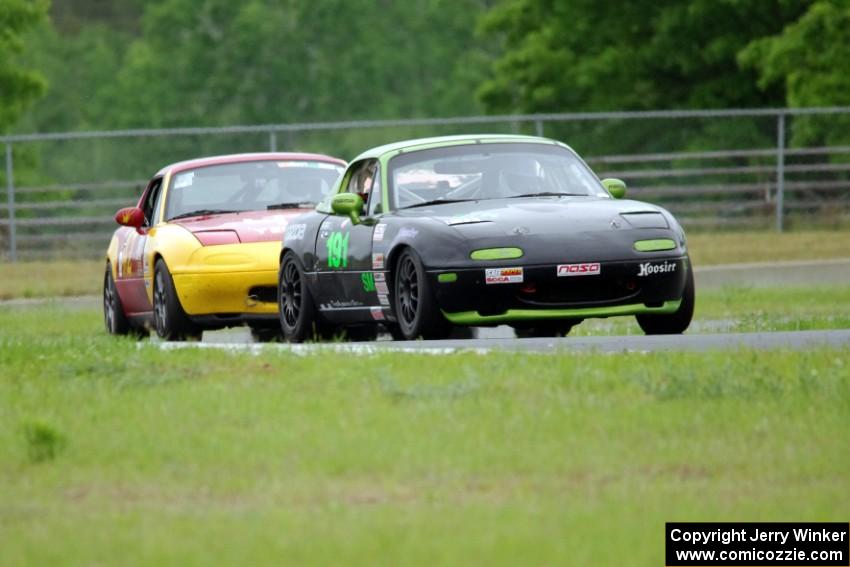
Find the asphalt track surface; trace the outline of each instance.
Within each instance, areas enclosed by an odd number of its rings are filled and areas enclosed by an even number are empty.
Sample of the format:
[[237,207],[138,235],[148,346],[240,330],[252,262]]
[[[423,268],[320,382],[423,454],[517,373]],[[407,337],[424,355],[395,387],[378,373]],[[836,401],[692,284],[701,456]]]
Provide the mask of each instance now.
[[[508,327],[480,329],[478,339],[431,341],[382,341],[359,343],[333,343],[296,345],[280,344],[261,345],[252,343],[250,335],[244,328],[204,333],[203,343],[168,343],[152,340],[163,348],[214,348],[262,352],[266,349],[288,350],[298,354],[327,351],[335,351],[365,354],[383,352],[408,352],[442,354],[463,351],[481,352],[504,351],[547,353],[594,352],[638,352],[738,350],[743,348],[772,349],[850,348],[850,329],[837,330],[746,333],[721,332],[726,322],[695,321],[688,333],[674,336],[645,336],[641,335],[521,339],[516,339]],[[843,259],[731,265],[696,268],[697,289],[716,288],[726,286],[780,287],[850,282],[850,259]],[[27,308],[54,302],[81,309],[100,308],[100,298],[96,296],[74,298],[26,299],[0,301],[0,307]],[[714,327],[720,332],[706,333]]]
[[498,337],[470,339],[422,341],[393,341],[385,340],[358,343],[252,344],[249,333],[237,331],[206,333],[202,343],[183,343],[163,342],[159,343],[163,349],[192,348],[209,348],[260,353],[267,349],[289,351],[295,354],[308,354],[320,352],[345,352],[355,354],[376,354],[384,352],[432,354],[448,354],[458,352],[470,352],[485,353],[499,351],[546,353],[597,352],[607,353],[688,351],[693,352],[718,351],[733,351],[741,349],[780,350],[803,350],[815,348],[850,348],[850,329],[842,330],[740,333],[705,333],[659,336],[640,335],[520,339],[510,337]]

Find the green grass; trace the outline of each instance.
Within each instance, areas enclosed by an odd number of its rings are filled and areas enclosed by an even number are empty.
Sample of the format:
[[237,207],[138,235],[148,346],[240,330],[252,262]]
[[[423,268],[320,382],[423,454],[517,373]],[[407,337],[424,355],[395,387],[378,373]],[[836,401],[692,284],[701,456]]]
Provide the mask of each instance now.
[[[664,521],[846,521],[850,497],[850,349],[784,352],[526,355],[504,353],[451,355],[297,356],[270,349],[256,355],[192,349],[173,351],[104,336],[97,311],[52,305],[27,309],[0,308],[0,550],[5,564],[228,564],[429,565],[662,565]],[[777,301],[764,292],[736,290],[728,305],[741,298],[765,306]],[[727,306],[720,297],[705,304],[720,314]]]
[[750,231],[719,233],[696,233],[688,236],[688,248],[695,266],[704,266],[721,264],[843,258],[850,258],[850,230],[804,230],[792,232],[778,233],[767,231]]
[[[689,237],[689,251],[696,266],[736,263],[841,258],[850,258],[850,231],[805,230],[780,234],[764,232],[696,233]],[[101,294],[104,265],[102,261],[80,260],[76,261],[51,261],[10,263],[0,264],[0,299],[90,295]]]
[[97,295],[101,293],[103,281],[105,263],[100,261],[82,260],[76,261],[65,260],[61,261],[37,261],[0,264],[0,300],[19,298],[32,298],[87,295]]
[[[730,332],[785,331],[850,328],[850,285],[821,285],[823,286],[768,288],[733,286],[697,291],[696,307],[691,332]],[[590,319],[575,327],[571,334],[578,336],[643,334],[633,318]]]

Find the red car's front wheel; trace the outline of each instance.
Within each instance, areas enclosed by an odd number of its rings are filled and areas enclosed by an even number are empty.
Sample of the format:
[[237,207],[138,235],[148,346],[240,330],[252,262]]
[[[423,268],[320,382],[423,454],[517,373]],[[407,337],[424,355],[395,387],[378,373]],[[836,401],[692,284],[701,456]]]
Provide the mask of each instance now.
[[165,340],[181,341],[188,340],[199,340],[202,335],[202,330],[190,321],[179,302],[172,278],[164,261],[160,258],[155,264],[153,298],[153,313],[154,325],[158,336]]

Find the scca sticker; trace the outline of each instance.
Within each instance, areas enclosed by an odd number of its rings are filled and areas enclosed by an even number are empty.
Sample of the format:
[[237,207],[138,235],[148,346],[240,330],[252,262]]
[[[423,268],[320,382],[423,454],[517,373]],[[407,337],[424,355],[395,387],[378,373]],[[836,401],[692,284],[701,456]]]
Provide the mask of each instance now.
[[512,268],[503,268],[485,269],[485,280],[486,284],[523,283],[523,268],[519,267]]
[[557,276],[560,277],[581,276],[592,275],[597,275],[601,273],[601,265],[598,263],[581,263],[577,264],[557,265]]

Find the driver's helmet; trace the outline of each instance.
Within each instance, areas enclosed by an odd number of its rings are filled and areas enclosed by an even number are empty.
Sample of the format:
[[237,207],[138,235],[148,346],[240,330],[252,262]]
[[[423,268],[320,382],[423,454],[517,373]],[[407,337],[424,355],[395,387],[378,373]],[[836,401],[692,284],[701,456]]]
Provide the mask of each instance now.
[[519,194],[535,192],[540,190],[540,169],[538,161],[532,157],[528,156],[509,156],[499,160],[500,170],[500,185],[511,194]]

